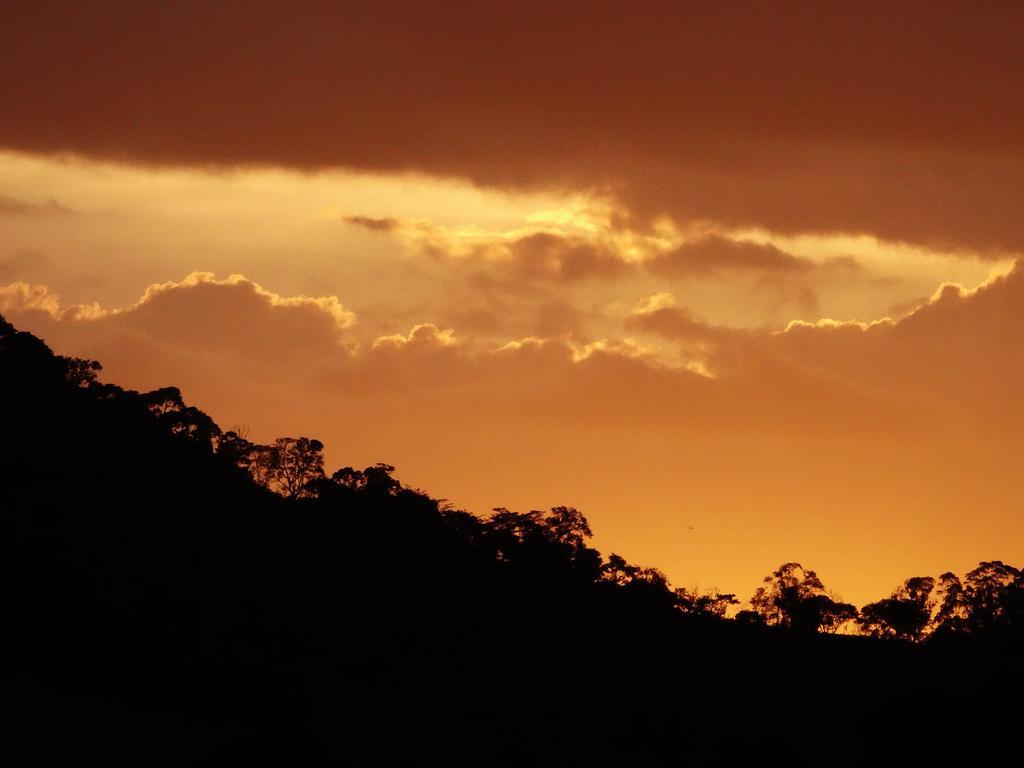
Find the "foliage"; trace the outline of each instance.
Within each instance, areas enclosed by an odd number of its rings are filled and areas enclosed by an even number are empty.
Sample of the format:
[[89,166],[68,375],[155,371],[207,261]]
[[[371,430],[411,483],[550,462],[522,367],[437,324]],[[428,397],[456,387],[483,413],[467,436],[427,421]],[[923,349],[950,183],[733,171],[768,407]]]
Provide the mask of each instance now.
[[750,601],[753,611],[761,616],[766,624],[786,627],[800,632],[837,631],[845,624],[857,616],[856,608],[850,604],[836,601],[828,595],[823,584],[815,572],[804,568],[799,563],[790,562],[784,564],[764,579],[764,585],[757,590]]
[[683,612],[724,618],[729,608],[740,603],[734,594],[728,593],[720,593],[715,590],[704,593],[700,593],[696,591],[690,591],[684,588],[676,588],[675,593],[677,605]]
[[874,637],[890,637],[911,641],[920,641],[929,626],[934,605],[931,595],[935,585],[935,579],[928,577],[912,577],[904,582],[890,597],[864,606],[857,621],[859,626],[864,633]]
[[963,582],[952,572],[943,573],[940,577],[938,590],[941,598],[933,623],[935,632],[945,635],[955,634],[999,632],[1021,628],[1024,624],[1024,572],[997,560],[983,562],[966,574]]

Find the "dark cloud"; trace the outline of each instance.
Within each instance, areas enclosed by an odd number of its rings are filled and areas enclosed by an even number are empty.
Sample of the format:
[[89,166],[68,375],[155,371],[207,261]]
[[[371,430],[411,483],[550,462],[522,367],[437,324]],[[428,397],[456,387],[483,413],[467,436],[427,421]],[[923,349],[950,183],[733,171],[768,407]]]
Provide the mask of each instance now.
[[815,268],[815,262],[794,256],[768,243],[735,240],[720,236],[712,235],[694,241],[686,242],[674,249],[657,255],[646,262],[648,269],[663,277],[713,276],[731,272],[752,272],[783,273],[804,272]]
[[892,239],[978,249],[1024,249],[1024,51],[1024,12],[1019,3],[900,2],[874,4],[835,2],[609,4],[588,2],[495,4],[452,2],[427,7],[381,1],[297,8],[288,3],[104,3],[102,10],[85,4],[12,1],[0,6],[0,146],[35,152],[68,152],[152,164],[270,165],[312,169],[337,166],[376,172],[422,172],[506,188],[588,188],[612,193],[639,221],[666,214],[680,220],[763,227],[782,232],[865,232]]
[[570,282],[593,278],[612,278],[629,271],[630,267],[615,251],[598,243],[589,242],[580,238],[572,238],[541,232],[519,238],[510,244],[507,249],[513,271],[520,277],[528,279],[540,279]]
[[463,271],[469,283],[483,290],[518,291],[531,284],[568,285],[589,280],[605,280],[619,278],[635,271],[636,265],[626,261],[614,246],[600,240],[540,231],[507,239],[497,236],[469,246],[445,237],[444,233],[426,227],[419,229],[423,237],[417,245],[426,256]]

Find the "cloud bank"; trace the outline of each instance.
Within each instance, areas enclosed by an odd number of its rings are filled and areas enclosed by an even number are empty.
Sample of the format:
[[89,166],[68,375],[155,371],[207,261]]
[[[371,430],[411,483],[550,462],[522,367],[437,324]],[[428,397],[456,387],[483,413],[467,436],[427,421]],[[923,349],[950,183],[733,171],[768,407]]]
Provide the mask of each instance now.
[[406,3],[375,2],[297,9],[285,3],[105,4],[102,12],[72,4],[15,1],[0,8],[1,146],[31,152],[66,152],[153,165],[339,167],[389,173],[419,172],[508,189],[602,189],[640,223],[666,214],[681,222],[712,220],[729,227],[759,227],[778,232],[863,232],[889,239],[993,251],[1024,249],[1024,224],[1017,214],[1024,202],[1024,15],[1018,3],[986,3],[969,9],[957,2],[855,3],[749,3],[740,8],[703,3],[644,4],[518,3],[513,7],[457,2],[417,10]]

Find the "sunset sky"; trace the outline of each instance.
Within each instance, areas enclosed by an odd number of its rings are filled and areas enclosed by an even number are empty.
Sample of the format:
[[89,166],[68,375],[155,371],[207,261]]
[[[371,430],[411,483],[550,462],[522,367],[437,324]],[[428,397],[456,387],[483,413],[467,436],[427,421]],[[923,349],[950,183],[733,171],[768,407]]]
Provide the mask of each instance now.
[[886,595],[907,576],[966,570],[984,559],[1024,562],[1024,272],[1014,266],[1024,247],[1024,8],[1018,3],[387,3],[3,3],[0,7],[0,313],[63,353],[101,360],[104,380],[139,390],[172,384],[225,428],[244,424],[254,440],[304,434],[324,440],[328,467],[389,462],[400,480],[477,513],[575,505],[589,518],[599,550],[662,569],[676,585],[751,594],[763,576],[790,559],[814,569],[837,595],[859,604]]

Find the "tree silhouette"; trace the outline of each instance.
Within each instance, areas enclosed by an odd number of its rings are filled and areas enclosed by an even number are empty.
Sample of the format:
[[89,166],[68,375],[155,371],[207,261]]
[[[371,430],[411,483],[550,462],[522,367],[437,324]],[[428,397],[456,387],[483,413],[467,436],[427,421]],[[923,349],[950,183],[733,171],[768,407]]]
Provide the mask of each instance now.
[[968,610],[963,597],[963,584],[957,575],[952,572],[946,572],[940,575],[936,591],[938,596],[938,609],[933,619],[936,631],[946,634],[953,633],[958,633],[965,630]]
[[103,368],[99,362],[92,360],[70,357],[57,357],[65,365],[65,375],[68,381],[73,385],[79,387],[86,387],[96,382],[97,374]]
[[836,633],[846,625],[856,620],[859,614],[857,608],[852,604],[838,601],[826,594],[812,596],[803,606],[801,623],[796,628],[832,633]]
[[271,458],[270,481],[282,494],[290,498],[311,495],[310,484],[324,476],[323,461],[323,444],[318,440],[305,437],[282,437],[275,441]]
[[784,564],[764,579],[764,586],[758,588],[750,600],[753,611],[761,616],[768,625],[782,626],[805,632],[829,631],[833,632],[856,616],[856,610],[852,605],[834,601],[827,593],[823,584],[815,572],[794,561]]
[[714,591],[703,593],[695,591],[690,591],[685,588],[675,588],[676,603],[682,612],[714,616],[721,618],[725,616],[729,607],[740,604],[734,594]]
[[354,492],[362,493],[368,496],[387,496],[394,495],[400,488],[400,483],[391,476],[396,467],[383,463],[378,463],[363,470],[357,470],[350,467],[344,467],[334,472],[330,479],[336,485]]
[[912,577],[904,582],[890,597],[864,606],[861,610],[857,623],[862,632],[873,637],[891,637],[916,642],[922,638],[929,624],[934,605],[931,595],[935,585],[935,579],[931,577]]
[[604,579],[619,586],[623,586],[631,581],[635,578],[638,568],[629,564],[624,558],[615,553],[611,553],[602,568],[602,575]]
[[211,417],[197,408],[185,404],[180,391],[177,387],[165,387],[139,395],[139,399],[163,427],[170,433],[207,446],[214,446],[221,435],[220,428]]
[[255,459],[254,453],[256,446],[245,437],[234,430],[230,430],[221,434],[217,442],[217,454],[230,464],[252,473],[252,464]]
[[593,536],[587,519],[575,508],[563,506],[559,506],[551,509],[549,513],[543,518],[543,522],[551,539],[573,549],[578,549],[585,546],[585,540]]
[[257,444],[251,444],[248,451],[247,462],[247,467],[253,479],[258,485],[275,490],[274,486],[276,468],[278,459],[276,446]]
[[[271,445],[253,443],[233,430],[222,434],[215,432],[213,436],[218,454],[227,462],[247,471],[256,483],[289,498],[310,497],[318,495],[317,483],[326,480],[323,466],[323,444],[318,440],[305,437],[280,437]],[[350,478],[345,472],[363,479],[363,473],[346,468],[338,471],[332,479],[336,485],[343,486]],[[194,418],[190,408],[179,413]],[[365,470],[373,475],[374,469]]]
[[995,630],[1002,630],[1024,624],[1024,574],[1019,570],[1000,561],[983,561],[966,575],[962,582],[952,573],[945,573],[940,578],[941,603],[935,619],[937,630],[943,633],[983,633]]

